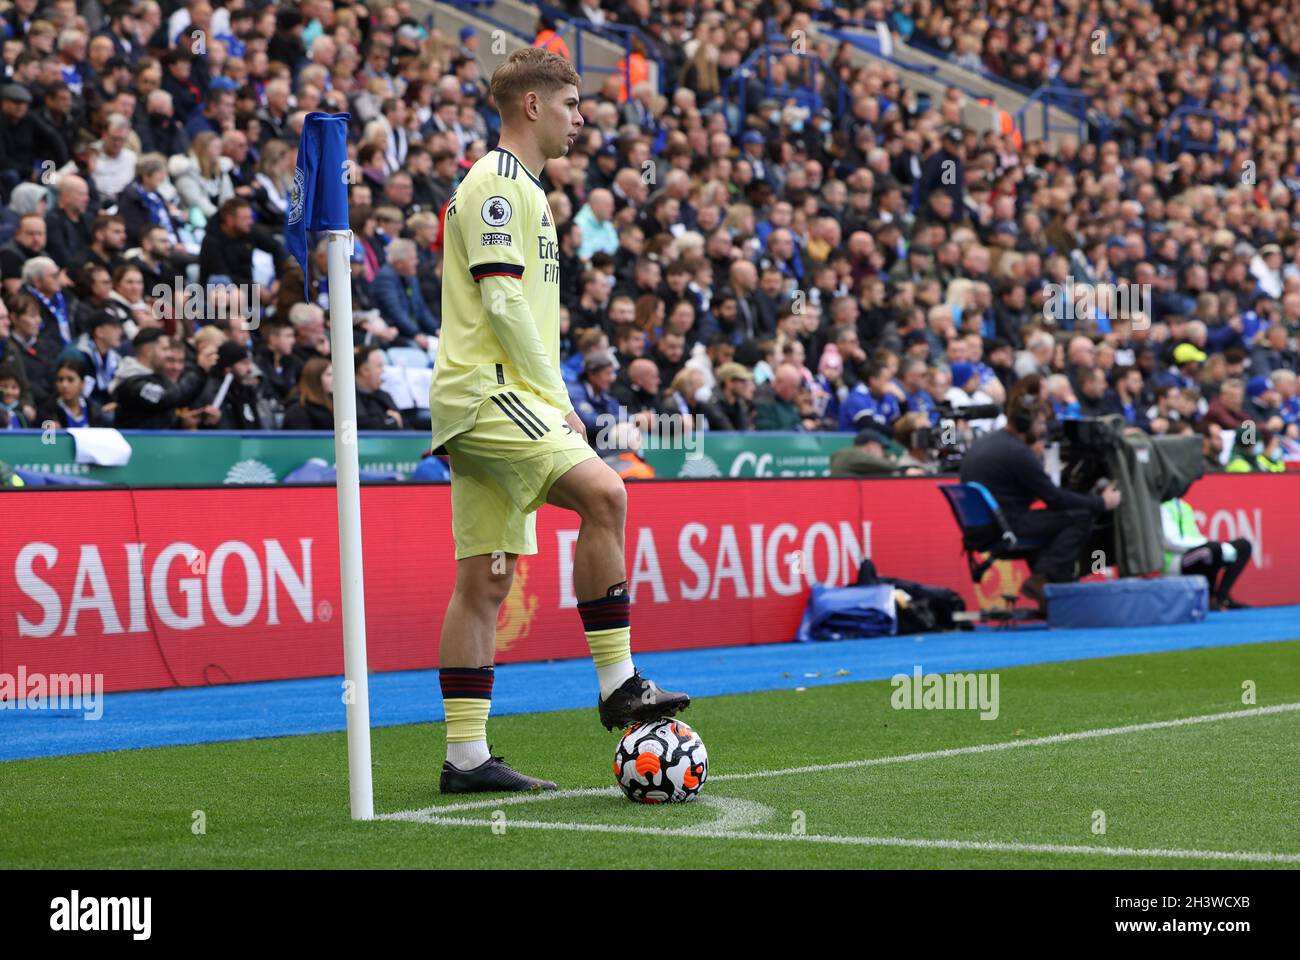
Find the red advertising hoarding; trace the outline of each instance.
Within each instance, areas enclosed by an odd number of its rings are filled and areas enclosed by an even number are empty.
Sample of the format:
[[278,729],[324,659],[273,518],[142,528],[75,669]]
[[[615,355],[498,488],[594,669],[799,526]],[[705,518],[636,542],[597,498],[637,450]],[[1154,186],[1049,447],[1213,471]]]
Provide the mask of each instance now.
[[[335,493],[332,488],[229,487],[181,490],[11,491],[0,497],[6,519],[0,539],[0,672],[103,673],[107,690],[143,689],[337,674],[342,672]],[[630,485],[627,554],[633,597],[633,648],[641,651],[788,641],[795,635],[810,582],[851,583],[862,557],[872,557],[881,573],[956,588],[975,603],[953,520],[934,480],[772,480],[660,481]],[[448,486],[367,486],[362,492],[368,646],[372,671],[435,667],[438,633],[454,580]],[[1249,604],[1300,603],[1300,474],[1209,478],[1199,481],[1189,496],[1212,538],[1250,538],[1256,551],[1236,593]],[[539,555],[523,558],[498,625],[498,662],[577,657],[587,654],[570,582],[577,516],[547,507],[538,516]],[[1000,563],[981,586],[981,603],[1018,588],[1024,567]]]

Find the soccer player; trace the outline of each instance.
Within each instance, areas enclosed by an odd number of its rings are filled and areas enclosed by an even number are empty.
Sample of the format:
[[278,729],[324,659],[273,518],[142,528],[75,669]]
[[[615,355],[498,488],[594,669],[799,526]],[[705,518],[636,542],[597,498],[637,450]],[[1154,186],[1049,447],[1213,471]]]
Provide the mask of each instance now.
[[535,511],[545,502],[575,511],[581,520],[573,564],[574,592],[599,682],[598,714],[607,729],[672,715],[689,705],[689,696],[662,690],[635,670],[630,651],[630,604],[624,558],[626,495],[622,480],[588,445],[584,425],[572,407],[561,373],[559,353],[559,256],[554,219],[538,176],[547,160],[565,156],[584,126],[578,108],[580,78],[565,59],[538,47],[514,51],[492,76],[491,90],[501,117],[500,145],[477,161],[454,192],[445,212],[442,331],[430,396],[434,450],[445,446],[450,458],[457,577],[440,636],[441,687],[446,713],[447,753],[440,780],[441,793],[554,789],[554,783],[521,774],[490,754],[485,731],[492,696],[496,622],[520,554],[536,554]]

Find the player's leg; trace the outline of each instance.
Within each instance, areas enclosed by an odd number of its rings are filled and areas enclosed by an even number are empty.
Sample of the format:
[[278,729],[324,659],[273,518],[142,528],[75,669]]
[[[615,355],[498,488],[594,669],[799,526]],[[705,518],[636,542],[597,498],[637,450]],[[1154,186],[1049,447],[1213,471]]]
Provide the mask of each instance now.
[[444,617],[440,642],[440,682],[446,720],[447,762],[461,770],[477,767],[489,759],[486,725],[490,710],[494,677],[495,630],[499,609],[509,592],[517,559],[515,555],[487,554],[458,560],[455,586]]
[[534,516],[520,512],[512,499],[480,461],[468,454],[476,449],[470,438],[452,444],[452,524],[457,556],[457,578],[444,619],[440,643],[440,680],[446,720],[447,757],[442,770],[439,789],[444,793],[554,789],[555,784],[518,773],[490,753],[486,732],[494,683],[495,634],[499,610],[510,590],[518,554],[535,552]]
[[603,461],[592,457],[568,468],[549,487],[547,502],[576,512],[581,520],[574,558],[573,573],[575,597],[600,684],[599,715],[607,729],[674,714],[689,705],[690,696],[663,690],[636,672],[631,655],[630,602],[625,564],[626,491],[621,478]]
[[630,649],[630,598],[627,591],[625,564],[625,542],[626,492],[621,479],[600,459],[589,459],[566,472],[552,487],[548,499],[550,503],[572,510],[580,515],[581,522],[573,560],[573,587],[598,673],[602,697],[607,697],[634,673]]

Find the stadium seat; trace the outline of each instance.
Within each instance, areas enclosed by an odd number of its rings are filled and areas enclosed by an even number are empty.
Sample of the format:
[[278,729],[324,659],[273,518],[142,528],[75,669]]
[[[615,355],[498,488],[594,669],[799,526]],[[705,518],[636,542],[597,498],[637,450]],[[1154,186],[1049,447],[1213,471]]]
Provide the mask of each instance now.
[[[282,482],[286,484],[305,483],[334,483],[337,478],[335,467],[321,458],[313,457],[286,475]],[[359,470],[359,479],[364,482],[387,481],[394,481],[402,479],[401,473],[390,471]]]
[[[973,583],[978,585],[989,568],[998,560],[1011,559],[1032,559],[1043,546],[1041,539],[1019,538],[1010,530],[1005,518],[992,495],[981,483],[967,483],[940,486],[962,533],[962,541]],[[981,553],[986,554],[982,560],[977,557]]]
[[23,484],[28,487],[37,486],[104,486],[104,481],[88,477],[23,470],[13,470],[14,474],[23,480]]
[[416,369],[424,369],[432,366],[429,356],[425,351],[412,347],[390,347],[385,352],[386,359],[388,364]]

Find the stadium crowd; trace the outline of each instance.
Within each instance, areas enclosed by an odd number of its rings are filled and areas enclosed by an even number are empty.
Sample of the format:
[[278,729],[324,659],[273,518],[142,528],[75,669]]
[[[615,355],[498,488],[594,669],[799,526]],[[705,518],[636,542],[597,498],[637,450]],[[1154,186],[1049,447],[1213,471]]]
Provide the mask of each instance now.
[[[577,412],[593,427],[602,415],[681,414],[707,431],[851,430],[905,452],[910,470],[935,469],[924,428],[939,424],[942,407],[1003,402],[1018,379],[1038,376],[1058,418],[1117,415],[1144,432],[1201,434],[1208,461],[1234,469],[1273,470],[1300,451],[1300,222],[1300,121],[1290,92],[1300,61],[1300,22],[1290,4],[1015,0],[844,4],[833,17],[887,22],[897,38],[936,50],[963,66],[1026,86],[1080,91],[1089,102],[1087,142],[1023,142],[1016,132],[975,132],[960,125],[967,94],[955,87],[933,102],[904,89],[891,65],[855,62],[848,47],[814,43],[819,62],[795,52],[752,57],[766,41],[803,36],[821,5],[720,0],[573,0],[569,16],[637,28],[628,64],[579,105],[588,124],[570,156],[549,162],[543,176],[560,241],[564,371]],[[416,3],[124,0],[13,0],[3,15],[5,80],[0,88],[0,427],[113,425],[125,429],[332,429],[332,382],[323,245],[306,278],[281,245],[303,117],[311,110],[351,113],[354,341],[360,429],[428,429],[427,411],[399,404],[384,388],[399,356],[423,364],[436,354],[441,308],[440,213],[463,173],[495,143],[497,121],[479,51],[488,38],[467,27],[451,37],[429,29]],[[1179,107],[1194,108],[1168,154],[1156,134]],[[569,54],[551,19],[540,17],[535,43]],[[648,62],[661,66],[662,90],[645,78]],[[822,109],[809,109],[800,90],[817,89]]]

